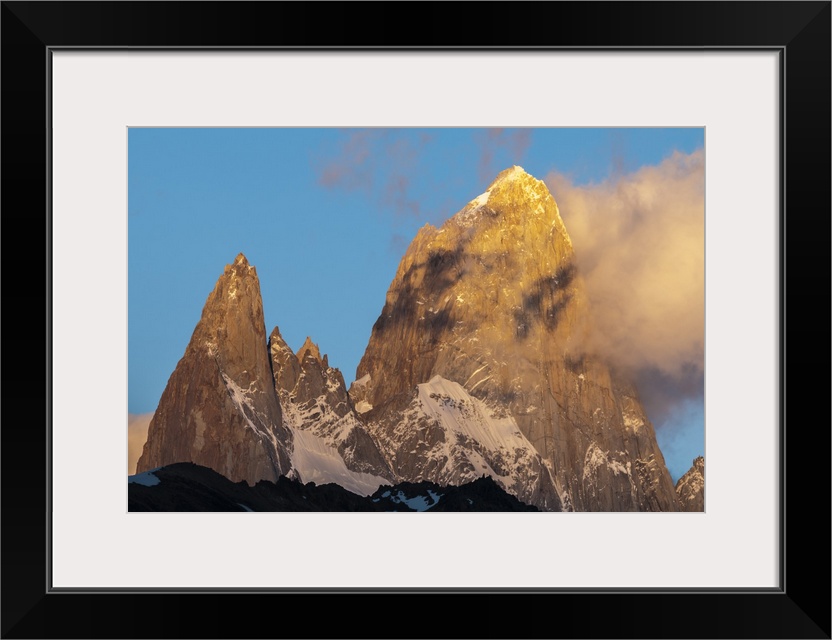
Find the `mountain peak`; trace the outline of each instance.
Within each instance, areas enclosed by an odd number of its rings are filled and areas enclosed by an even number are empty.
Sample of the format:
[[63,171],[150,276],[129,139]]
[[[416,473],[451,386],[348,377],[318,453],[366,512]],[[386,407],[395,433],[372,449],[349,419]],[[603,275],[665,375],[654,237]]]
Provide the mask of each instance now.
[[536,181],[536,179],[525,171],[520,165],[514,165],[497,174],[496,178],[492,182],[489,186],[489,190],[500,183],[520,179],[531,179]]
[[513,165],[499,173],[484,192],[472,200],[446,223],[460,227],[469,228],[481,224],[483,220],[500,219],[507,223],[519,224],[522,228],[530,216],[541,218],[547,230],[550,223],[556,225],[566,244],[571,245],[559,216],[557,205],[544,182],[527,173],[521,166]]
[[273,341],[278,340],[282,342],[285,342],[279,330],[279,326],[275,326],[272,331],[269,337],[270,342]]
[[498,176],[506,176],[504,177],[523,175],[529,175],[521,166],[517,165],[513,165],[499,173]]
[[232,279],[241,275],[244,278],[250,275],[256,276],[256,269],[248,261],[245,255],[242,252],[237,255],[232,264],[226,265],[224,273]]
[[[541,508],[552,508],[558,501],[568,509],[583,511],[678,510],[679,504],[654,433],[629,381],[588,350],[586,337],[593,321],[582,278],[575,263],[572,246],[554,199],[545,184],[515,164],[499,173],[486,192],[470,201],[436,232],[420,232],[410,245],[391,284],[356,375],[369,377],[352,399],[374,409],[366,412],[365,423],[391,453],[394,469],[399,475],[454,483],[457,474],[480,473],[485,465],[490,476],[500,478],[511,463],[525,468],[513,489]],[[455,456],[454,448],[472,440],[481,444],[469,458]]]
[[268,353],[259,281],[255,270],[240,253],[233,265],[227,265],[208,297],[185,352],[170,377],[148,429],[148,437],[136,469],[142,471],[178,462],[191,462],[212,468],[235,482],[243,480],[253,484],[262,479],[274,480],[291,472],[291,433],[284,427],[279,402],[274,386]]
[[302,363],[307,354],[310,354],[313,358],[319,362],[322,362],[322,358],[318,346],[313,342],[308,335],[304,343],[297,353],[298,360]]
[[[530,197],[534,199],[550,196],[548,189],[543,181],[539,180],[527,172],[520,165],[514,165],[497,174],[495,178],[489,185],[485,192],[473,200],[468,204],[478,207],[487,204],[491,196],[500,192],[506,192],[510,200],[516,200],[519,194],[521,200]],[[518,188],[522,193],[518,193]]]

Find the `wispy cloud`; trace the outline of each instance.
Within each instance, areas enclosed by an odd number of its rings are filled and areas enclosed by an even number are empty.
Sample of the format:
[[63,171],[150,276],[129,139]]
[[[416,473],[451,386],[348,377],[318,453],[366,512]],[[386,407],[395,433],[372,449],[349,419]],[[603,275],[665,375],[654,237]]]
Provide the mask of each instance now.
[[[326,188],[363,192],[372,202],[402,218],[443,219],[449,214],[439,206],[445,202],[442,180],[437,181],[425,164],[433,138],[431,134],[407,129],[348,129],[334,148],[328,149],[314,162],[319,184]],[[473,150],[478,176],[484,185],[490,183],[498,172],[513,164],[521,164],[532,142],[532,129],[492,129],[470,130],[472,144],[460,156],[470,163]],[[451,198],[447,206],[453,206]]]
[[410,239],[401,234],[395,233],[390,237],[388,250],[395,255],[404,255],[410,243]]
[[477,135],[477,143],[480,149],[478,165],[478,176],[485,183],[489,183],[497,172],[506,166],[497,166],[496,159],[500,156],[507,156],[507,162],[517,164],[521,163],[531,143],[532,129],[515,129],[491,128]]
[[348,189],[372,189],[373,175],[372,169],[375,162],[372,148],[374,140],[383,135],[383,130],[361,129],[350,132],[340,146],[338,155],[318,168],[318,177],[320,184],[326,187],[340,187]]
[[398,215],[418,217],[421,213],[421,198],[413,187],[414,179],[425,146],[432,140],[426,132],[414,135],[407,129],[356,129],[346,131],[343,139],[334,154],[317,163],[318,182],[324,187],[366,191],[368,196],[390,209]]
[[561,174],[550,174],[546,180],[555,198],[574,246],[576,262],[584,277],[595,320],[592,346],[611,357],[616,365],[633,371],[652,420],[660,423],[682,400],[703,395],[704,345],[704,152],[700,150],[689,155],[677,152],[657,166],[645,167],[626,175],[617,175],[599,184],[578,186]]

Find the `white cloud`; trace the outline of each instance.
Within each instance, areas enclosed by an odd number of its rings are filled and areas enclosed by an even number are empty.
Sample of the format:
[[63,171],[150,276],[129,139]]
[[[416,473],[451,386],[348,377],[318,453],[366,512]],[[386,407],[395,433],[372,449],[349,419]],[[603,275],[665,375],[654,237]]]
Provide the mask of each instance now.
[[546,179],[572,240],[578,269],[583,274],[595,318],[592,347],[635,376],[651,420],[661,422],[684,399],[701,397],[703,392],[705,260],[704,231],[704,150],[687,155],[677,151],[657,166],[650,166],[594,184],[577,186],[562,174],[550,174]]

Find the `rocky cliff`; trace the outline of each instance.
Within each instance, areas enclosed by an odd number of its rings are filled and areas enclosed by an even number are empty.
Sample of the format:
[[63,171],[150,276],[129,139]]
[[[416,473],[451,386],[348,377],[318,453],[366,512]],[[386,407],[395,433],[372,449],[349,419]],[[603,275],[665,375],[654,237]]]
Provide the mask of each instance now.
[[255,268],[240,253],[232,265],[227,265],[206,302],[202,314],[184,354],[168,381],[148,430],[148,438],[137,466],[139,472],[178,462],[191,462],[211,468],[233,481],[275,480],[282,475],[291,475],[292,433],[283,424],[281,410],[273,382],[267,349],[260,285]]
[[[419,231],[402,259],[357,371],[351,392],[369,431],[381,442],[393,469],[410,480],[444,481],[484,469],[510,491],[543,508],[585,511],[677,510],[676,494],[653,431],[632,384],[591,349],[588,339],[592,318],[581,276],[574,265],[572,245],[555,202],[545,185],[515,166],[499,174],[491,186],[438,229],[428,224]],[[484,448],[473,443],[471,420],[486,427],[478,432],[495,445]],[[505,462],[523,459],[524,482],[515,484],[517,470]],[[461,420],[460,400],[465,402],[467,417]],[[456,404],[448,420],[448,397]],[[438,396],[431,406],[431,392]]]
[[148,438],[137,466],[138,473],[177,462],[190,462],[211,468],[235,482],[243,480],[251,484],[286,476],[307,482],[336,483],[353,492],[368,496],[382,484],[398,480],[372,437],[358,419],[339,369],[333,368],[309,338],[295,355],[282,338],[277,327],[266,340],[259,280],[255,270],[241,253],[225,270],[209,296],[188,347],[169,380],[148,430]]
[[681,510],[691,512],[704,512],[704,458],[700,456],[694,460],[691,468],[678,481],[675,488]]

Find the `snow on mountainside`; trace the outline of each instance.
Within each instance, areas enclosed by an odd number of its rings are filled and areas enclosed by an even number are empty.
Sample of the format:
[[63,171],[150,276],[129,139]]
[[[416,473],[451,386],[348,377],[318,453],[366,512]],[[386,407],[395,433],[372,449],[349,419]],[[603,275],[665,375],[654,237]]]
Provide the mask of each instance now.
[[292,463],[303,482],[314,482],[318,484],[336,483],[347,490],[360,495],[370,495],[389,480],[374,475],[352,471],[348,469],[343,458],[339,454],[337,448],[328,443],[332,442],[316,435],[312,431],[293,427],[294,445]]
[[158,468],[153,470],[140,473],[128,476],[128,484],[134,483],[149,487],[158,485],[160,481],[158,477],[154,475],[153,471],[158,470]]
[[380,485],[396,480],[374,441],[360,421],[347,393],[342,374],[337,368],[329,367],[327,357],[321,356],[319,348],[308,338],[297,354],[293,353],[275,327],[269,342],[275,388],[279,398],[284,424],[293,433],[292,467],[303,482],[336,483],[353,492],[362,495],[372,494]]
[[484,475],[492,478],[507,491],[528,504],[534,504],[548,510],[560,510],[561,504],[549,470],[536,450],[521,432],[512,417],[498,414],[483,402],[473,397],[458,383],[436,376],[429,381],[418,385],[408,406],[393,419],[369,423],[368,428],[377,439],[397,475],[412,482],[427,480],[443,485],[449,484],[458,485],[470,482]]
[[370,381],[370,375],[367,374],[353,382],[348,391],[349,396],[353,402],[357,413],[362,414],[366,413],[373,409],[373,406],[365,400],[367,386]]

